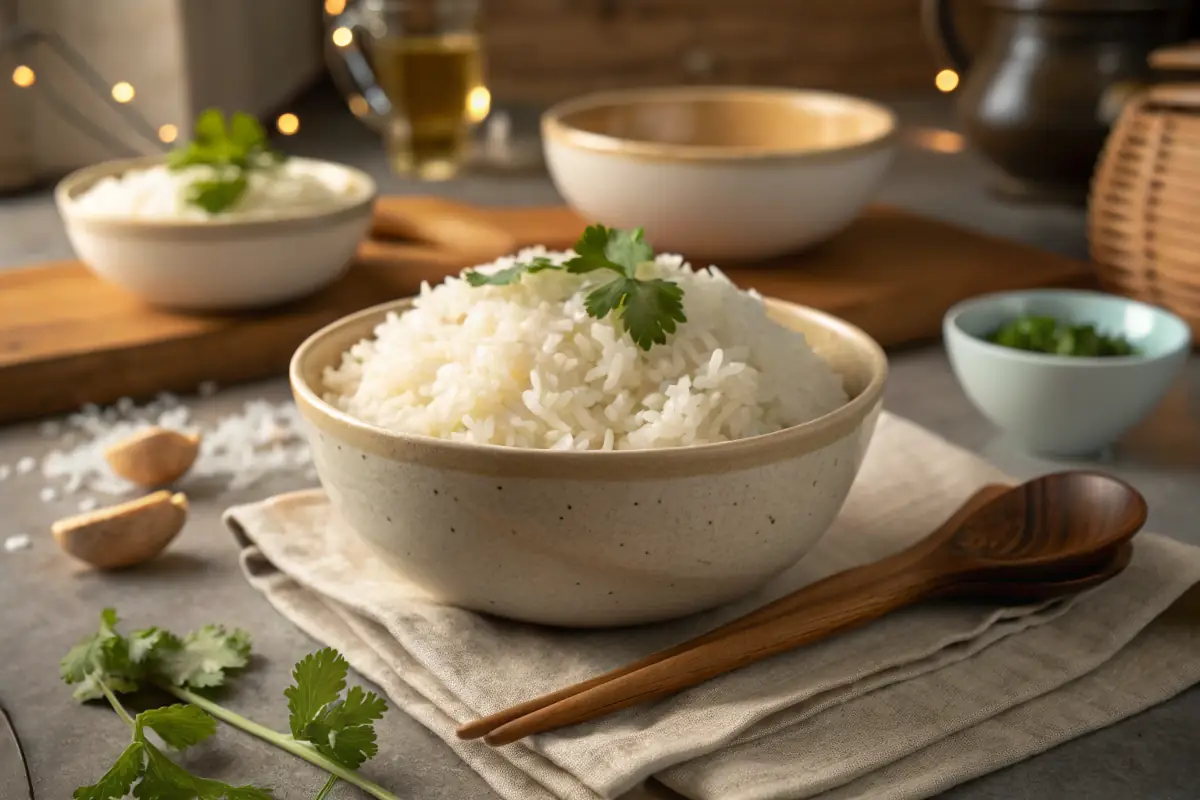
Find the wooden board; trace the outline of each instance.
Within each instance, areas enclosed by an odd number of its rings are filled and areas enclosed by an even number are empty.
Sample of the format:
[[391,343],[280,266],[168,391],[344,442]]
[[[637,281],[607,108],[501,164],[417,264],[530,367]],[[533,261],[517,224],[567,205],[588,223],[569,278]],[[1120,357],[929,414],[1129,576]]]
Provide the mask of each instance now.
[[[184,314],[154,309],[100,280],[76,262],[61,262],[0,273],[0,422],[72,410],[86,402],[109,403],[125,396],[140,398],[162,391],[189,392],[208,379],[222,384],[284,374],[291,353],[304,338],[322,326],[354,310],[414,293],[423,281],[438,282],[446,275],[532,243],[569,249],[585,223],[563,207],[482,209],[430,197],[382,198],[371,240],[363,243],[359,260],[338,283],[304,301],[268,311],[245,314]],[[888,347],[938,337],[942,313],[957,300],[992,290],[1090,283],[1091,272],[1085,263],[885,207],[874,207],[841,236],[806,253],[754,266],[721,265],[739,285],[826,310],[862,327]]]

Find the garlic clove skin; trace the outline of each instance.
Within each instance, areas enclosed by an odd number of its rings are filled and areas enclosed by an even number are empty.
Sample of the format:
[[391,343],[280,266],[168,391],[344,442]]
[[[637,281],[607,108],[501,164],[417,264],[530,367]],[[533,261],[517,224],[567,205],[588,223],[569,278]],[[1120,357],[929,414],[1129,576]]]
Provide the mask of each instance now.
[[127,502],[91,511],[59,520],[52,525],[51,531],[58,545],[64,552],[98,569],[117,569],[136,565],[152,559],[165,549],[183,527],[187,517],[188,503],[185,495],[164,490]]
[[198,434],[187,434],[159,427],[150,427],[112,446],[105,451],[105,459],[115,474],[141,487],[152,488],[171,484],[186,474],[195,461],[199,452],[200,438]]

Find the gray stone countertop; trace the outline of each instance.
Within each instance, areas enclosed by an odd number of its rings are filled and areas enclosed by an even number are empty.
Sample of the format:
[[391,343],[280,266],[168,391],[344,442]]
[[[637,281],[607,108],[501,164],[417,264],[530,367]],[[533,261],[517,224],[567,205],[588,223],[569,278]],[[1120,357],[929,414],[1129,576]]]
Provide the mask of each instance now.
[[[167,554],[151,564],[120,574],[99,574],[77,568],[56,549],[47,531],[51,521],[74,510],[72,503],[40,500],[41,477],[27,474],[0,483],[0,538],[23,531],[34,537],[31,549],[0,554],[0,698],[26,745],[37,798],[65,798],[105,770],[127,739],[125,730],[106,707],[78,707],[57,677],[58,658],[83,634],[92,630],[100,608],[112,605],[135,626],[161,623],[183,631],[214,620],[241,626],[253,633],[257,659],[228,701],[244,714],[279,729],[286,729],[285,688],[292,664],[316,645],[279,616],[241,577],[232,540],[218,521],[223,507],[307,484],[299,477],[277,476],[246,491],[195,497],[189,525]],[[965,800],[1112,800],[1116,798],[1194,800],[1200,793],[1200,688],[1194,688],[1170,702],[1019,764],[955,788],[942,796]],[[908,143],[890,174],[880,200],[1081,258],[1085,253],[1083,211],[1069,208],[1012,208],[995,201],[984,188],[986,170],[972,154],[925,151]],[[1147,496],[1152,510],[1149,527],[1200,546],[1200,364],[1194,357],[1174,394],[1152,418],[1103,461],[1101,466],[1129,480]],[[991,460],[1014,476],[1025,477],[1065,466],[1021,453],[981,419],[958,388],[939,344],[894,353],[886,407]],[[364,770],[404,798],[493,798],[489,788],[446,747],[410,718],[393,712],[381,729],[380,755]],[[222,779],[270,784],[284,798],[313,797],[323,781],[318,771],[247,736],[228,731],[187,758],[189,767]],[[328,95],[319,92],[297,105],[303,131],[286,144],[293,152],[351,162],[378,176],[383,191],[412,193],[432,190],[388,175],[378,144]],[[47,190],[0,201],[0,268],[71,255]],[[543,174],[468,177],[431,188],[446,195],[487,205],[555,202],[556,194]],[[284,381],[275,380],[187,400],[198,419],[211,420],[253,398],[286,399]],[[54,445],[33,424],[0,429],[0,464],[13,464],[26,455],[40,457]],[[944,102],[892,100],[908,126],[945,126],[951,118]],[[343,783],[333,797],[361,796]]]

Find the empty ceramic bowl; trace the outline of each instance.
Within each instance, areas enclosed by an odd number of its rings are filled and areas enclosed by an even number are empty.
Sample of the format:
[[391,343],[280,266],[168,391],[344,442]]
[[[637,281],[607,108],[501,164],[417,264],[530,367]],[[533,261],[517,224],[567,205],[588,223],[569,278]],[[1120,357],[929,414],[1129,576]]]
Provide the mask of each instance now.
[[769,434],[709,445],[648,450],[570,452],[473,444],[398,433],[357,420],[323,400],[323,370],[339,363],[346,348],[369,336],[390,311],[403,313],[412,301],[406,300],[358,312],[317,332],[297,350],[290,367],[291,386],[303,419],[319,478],[340,518],[404,579],[444,603],[535,623],[584,627],[613,626],[675,618],[745,595],[803,558],[835,519],[858,472],[880,410],[887,366],[882,348],[862,331],[821,312],[778,301],[767,302],[778,322],[803,332],[813,348],[843,376],[849,402],[816,420]]
[[897,124],[893,112],[879,104],[851,96],[811,90],[712,86],[622,90],[588,95],[556,105],[542,116],[543,145],[552,180],[568,203],[586,219],[619,228],[643,227],[651,244],[659,251],[715,259],[758,259],[803,249],[840,232],[859,215],[875,191],[894,154]]
[[[1188,326],[1177,316],[1158,307],[1117,296],[1082,290],[1036,290],[989,294],[962,302],[946,312],[943,326],[944,338],[952,369],[968,398],[984,416],[1031,451],[1049,456],[1072,457],[1091,455],[1113,443],[1156,408],[1176,378],[1190,353],[1191,337]],[[1003,325],[1026,316],[1048,317],[1073,325],[1093,324],[1101,334],[1122,337],[1134,346],[1136,354],[1086,357],[1026,351],[989,342],[989,337]]]
[[344,188],[337,200],[309,208],[287,208],[274,214],[269,207],[254,214],[172,219],[94,212],[81,207],[80,196],[100,180],[162,164],[162,156],[105,162],[76,171],[58,183],[56,201],[70,241],[79,259],[93,272],[150,303],[174,309],[206,311],[237,310],[269,306],[304,297],[335,281],[346,271],[358,245],[369,229],[376,189],[373,179],[362,171],[331,162],[292,158],[312,174],[323,175]]

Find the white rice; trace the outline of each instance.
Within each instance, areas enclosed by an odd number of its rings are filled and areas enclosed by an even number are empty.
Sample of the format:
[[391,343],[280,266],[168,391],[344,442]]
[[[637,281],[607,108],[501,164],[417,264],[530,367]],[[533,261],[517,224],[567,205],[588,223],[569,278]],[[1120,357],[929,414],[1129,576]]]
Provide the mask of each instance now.
[[249,171],[247,190],[234,205],[214,216],[187,201],[189,188],[194,182],[213,179],[217,174],[212,167],[197,164],[175,172],[164,165],[129,171],[121,175],[102,178],[74,199],[74,211],[91,217],[170,220],[245,219],[265,219],[302,211],[324,211],[347,205],[363,196],[365,190],[350,171],[331,163],[291,158],[277,166]]
[[[740,290],[716,268],[696,272],[678,256],[662,255],[638,276],[671,279],[682,287],[686,321],[662,344],[643,352],[632,340],[613,313],[598,321],[587,314],[583,300],[588,290],[613,278],[604,270],[578,276],[552,270],[525,276],[511,285],[474,287],[456,276],[433,288],[425,284],[411,311],[389,317],[375,329],[373,338],[357,342],[324,377],[327,402],[364,421],[395,431],[470,443],[567,450],[627,450],[708,444],[753,436],[811,421],[848,401],[839,376],[809,346],[804,337],[769,320],[760,296]],[[488,273],[543,254],[560,263],[573,255],[534,248],[477,269]]]

